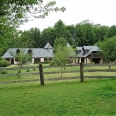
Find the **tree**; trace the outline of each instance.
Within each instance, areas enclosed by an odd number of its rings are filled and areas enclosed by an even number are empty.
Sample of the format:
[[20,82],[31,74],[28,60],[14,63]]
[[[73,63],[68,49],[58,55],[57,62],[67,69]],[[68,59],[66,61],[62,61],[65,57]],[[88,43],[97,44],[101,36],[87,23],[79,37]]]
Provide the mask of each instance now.
[[97,31],[96,29],[97,41],[103,41],[107,38],[108,38],[109,27],[107,26],[98,26],[98,27]]
[[[8,26],[7,29],[8,29],[6,33],[5,32],[5,36],[0,35],[0,54],[1,56],[5,53],[8,48],[10,48],[14,47],[16,42],[18,42],[19,37],[20,33],[20,31],[17,31],[13,26],[12,28]],[[21,43],[20,46],[22,45]]]
[[61,67],[61,78],[62,76],[62,70],[64,66],[64,70],[65,68],[66,63],[68,63],[70,55],[75,51],[71,48],[73,47],[68,47],[67,44],[66,39],[62,37],[61,38],[57,38],[54,43],[54,57],[53,62],[54,60],[55,64]]
[[51,45],[52,47],[54,44],[54,42],[56,38],[56,33],[54,28],[49,27],[45,29],[41,32],[41,48],[42,46],[43,48],[48,41]]
[[54,28],[56,32],[56,36],[57,38],[64,37],[65,33],[65,23],[64,25],[63,21],[59,20],[59,21],[55,23]]
[[[20,23],[21,22],[26,21],[28,20],[27,13],[30,13],[30,15],[36,18],[45,18],[45,16],[46,16],[50,13],[48,12],[55,11],[63,11],[63,13],[66,9],[63,7],[59,8],[57,7],[53,7],[57,4],[56,3],[55,1],[51,1],[48,3],[44,5],[43,4],[43,0],[1,0],[0,7],[0,16],[2,19],[2,23],[4,18],[4,24],[16,25]],[[1,21],[0,23],[1,25]],[[2,25],[3,27],[3,24]]]
[[80,23],[76,25],[75,28],[75,36],[74,34],[75,38],[75,41],[76,45],[81,46],[85,45],[86,44],[85,40],[86,42],[86,29],[83,24]]
[[26,53],[26,49],[22,48],[23,49],[17,49],[16,52],[17,53],[15,53],[11,51],[11,55],[16,59],[18,60],[18,69],[17,74],[19,78],[20,76],[20,74],[23,63],[24,64],[31,61],[32,59],[32,50],[31,49],[27,52]]
[[35,48],[39,48],[41,45],[41,41],[40,30],[37,28],[32,28],[27,32],[29,32],[29,36],[28,40],[30,40],[31,46],[31,47]]
[[107,61],[109,65],[109,70],[110,68],[110,63],[111,59],[115,60],[116,58],[116,36],[114,36],[114,37],[106,39],[103,41],[97,43],[98,47],[99,46],[101,50],[100,52],[103,54],[105,60],[106,58],[106,62]]
[[19,36],[15,39],[13,39],[12,44],[13,42],[12,47],[13,48],[18,48],[16,47],[21,48],[36,48],[40,47],[41,43],[40,45],[41,41],[40,43],[41,38],[40,35],[40,30],[37,28],[32,28],[29,30],[21,32],[23,31],[21,31]]
[[70,47],[64,46],[63,47],[60,43],[55,50],[54,59],[53,58],[54,62],[58,65],[56,66],[60,66],[61,68],[61,78],[62,76],[63,68],[64,66],[64,70],[65,68],[66,63],[68,63],[70,55],[71,55],[72,52],[73,54],[73,49]]
[[66,46],[67,44],[67,42],[65,38],[61,37],[59,38],[57,38],[54,42],[54,48],[57,48],[58,45]]
[[[63,13],[66,9],[63,7],[59,8],[54,6],[56,5],[56,2],[55,1],[51,1],[44,5],[42,0],[1,0],[0,3],[0,42],[2,42],[2,44],[6,44],[5,42],[10,38],[9,36],[13,35],[12,38],[14,37],[14,33],[17,32],[13,30],[15,29],[16,31],[20,24],[21,24],[28,21],[29,19],[29,15],[26,14],[30,14],[32,17],[37,18],[44,18],[50,13],[48,12],[57,11],[55,12],[59,11],[63,11]],[[3,49],[1,45],[0,46],[0,51],[3,51]]]
[[66,30],[65,28],[66,32],[65,37],[66,38],[68,43],[71,45],[73,45],[73,47],[76,47],[75,40],[76,40],[75,35],[75,29],[74,25],[70,25],[66,26]]
[[114,25],[110,27],[109,30],[108,34],[108,38],[110,38],[114,36],[116,36],[116,25]]

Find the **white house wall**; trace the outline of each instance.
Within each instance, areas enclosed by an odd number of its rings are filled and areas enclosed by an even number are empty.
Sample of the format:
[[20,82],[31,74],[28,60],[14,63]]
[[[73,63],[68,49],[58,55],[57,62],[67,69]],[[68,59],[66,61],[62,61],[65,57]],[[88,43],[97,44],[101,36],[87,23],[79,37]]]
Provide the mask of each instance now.
[[40,58],[40,62],[44,62],[44,58]]

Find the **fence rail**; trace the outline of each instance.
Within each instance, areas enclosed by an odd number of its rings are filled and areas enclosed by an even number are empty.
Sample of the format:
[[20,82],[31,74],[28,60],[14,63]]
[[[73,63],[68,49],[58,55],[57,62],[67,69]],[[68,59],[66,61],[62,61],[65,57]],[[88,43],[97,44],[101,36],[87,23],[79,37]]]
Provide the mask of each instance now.
[[[109,69],[111,70],[107,69],[94,69],[90,70],[84,70],[84,72],[116,72],[116,69]],[[26,73],[20,73],[21,76],[26,76],[37,75],[41,74],[38,72],[34,72],[28,73],[30,72]],[[56,71],[52,72],[43,72],[43,74],[59,74],[62,72]],[[72,71],[63,71],[63,73],[77,73],[75,72],[79,73],[81,71],[79,70],[76,70]],[[17,74],[0,74],[0,76],[17,76]]]
[[[31,69],[38,69],[39,65],[38,63],[38,66],[24,66],[21,68],[22,70]],[[109,66],[108,64],[83,64],[84,68],[86,66]],[[0,67],[0,70],[18,70],[18,67],[6,68],[8,67]],[[66,65],[66,67],[71,67],[80,66],[80,64],[68,64],[70,65]],[[54,68],[59,66],[43,66],[43,68]],[[116,66],[116,64],[111,64],[110,66]]]
[[[29,80],[20,80],[8,81],[0,82],[0,84],[10,84],[17,83],[30,82],[40,82],[40,79],[33,79]],[[78,79],[81,77],[79,76],[76,76],[72,77],[65,77],[59,78],[61,77],[51,78],[47,78],[43,80],[47,81],[54,81],[67,80],[71,80]],[[116,76],[84,76],[84,78],[116,78]]]
[[[96,69],[92,68],[94,69],[88,69],[87,71],[87,69],[83,71],[81,69],[82,67],[80,69],[80,70],[73,70],[67,71],[63,71],[63,73],[72,73],[73,76],[73,73],[79,73],[80,71],[80,76],[76,75],[78,76],[66,77],[61,77],[63,78],[59,77],[51,78],[46,78],[43,80],[48,81],[52,81],[63,80],[76,79],[81,78],[81,74],[81,73],[88,72],[116,72],[116,69],[109,69],[111,70],[107,69]],[[32,66],[30,67],[22,67],[22,70],[33,69],[38,69],[38,72],[30,72],[32,73],[28,72],[24,73],[20,73],[21,76],[27,76],[36,75],[40,76],[40,71],[39,66]],[[42,80],[38,78],[38,79],[22,80],[16,80],[10,81],[0,82],[0,84],[6,84],[13,83],[28,82],[40,81]],[[86,78],[116,78],[116,75],[106,76],[101,75],[99,76],[85,76],[82,74],[83,77]],[[52,71],[48,72],[42,72],[41,75],[43,75],[43,76],[47,74],[51,74],[51,75],[55,74],[59,74],[62,72],[58,71]],[[19,74],[0,74],[0,77],[11,76],[16,76]],[[5,70],[16,70],[19,68],[0,68],[0,71]],[[89,65],[91,64],[87,65],[89,64],[84,64],[83,67],[88,66],[109,66],[107,65],[102,65],[104,64],[100,65],[94,65],[96,64],[92,65],[94,64]],[[53,67],[49,66],[44,66],[41,68],[56,68],[52,66]],[[65,67],[71,67],[78,66],[80,65],[68,65]],[[110,65],[112,66],[116,66],[116,65]],[[84,81],[84,80],[85,79],[81,80]]]

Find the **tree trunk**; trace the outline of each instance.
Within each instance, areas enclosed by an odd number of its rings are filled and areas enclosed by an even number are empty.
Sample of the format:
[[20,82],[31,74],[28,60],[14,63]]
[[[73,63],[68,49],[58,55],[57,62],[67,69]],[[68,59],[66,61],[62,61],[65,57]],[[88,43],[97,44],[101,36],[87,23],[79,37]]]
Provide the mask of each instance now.
[[109,71],[111,68],[110,63],[110,59],[109,58],[108,63]]
[[39,67],[40,79],[40,84],[43,85],[44,85],[44,81],[43,68],[41,63],[40,62]]
[[80,81],[83,82],[84,80],[84,74],[83,67],[83,63],[81,61],[80,66]]
[[19,63],[18,66],[18,73],[17,71],[18,78],[20,78],[21,68]]
[[66,66],[64,64],[64,70],[66,70]]
[[61,79],[62,77],[62,71],[63,67],[61,65]]

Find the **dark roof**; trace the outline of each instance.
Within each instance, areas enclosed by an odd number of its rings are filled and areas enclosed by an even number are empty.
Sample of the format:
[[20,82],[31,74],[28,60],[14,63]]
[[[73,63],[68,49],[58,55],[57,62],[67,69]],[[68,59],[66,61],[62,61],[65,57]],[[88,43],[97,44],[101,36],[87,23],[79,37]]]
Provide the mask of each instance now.
[[12,52],[15,56],[16,52],[16,50],[19,49],[20,50],[24,50],[26,54],[27,53],[31,50],[32,52],[32,57],[35,58],[39,58],[52,57],[53,55],[53,50],[50,44],[49,45],[49,41],[45,46],[44,48],[9,48],[6,52],[2,57],[5,58],[13,58],[13,55],[11,55]]
[[[53,49],[47,50],[49,49],[39,48],[19,48],[20,49],[24,49],[26,54],[27,52],[28,54],[28,50],[31,49],[32,51],[32,56],[33,58],[46,57],[52,57],[53,55]],[[13,53],[15,56],[16,52],[16,51],[18,48],[9,48],[6,53],[1,57],[6,58],[12,58],[14,57],[10,54]]]
[[[91,52],[96,51],[96,52],[100,50],[99,47],[95,46],[84,46],[82,47],[76,47],[77,51],[77,57],[81,57],[84,58],[88,56]],[[83,56],[83,52],[82,48],[84,48],[85,52],[85,54]]]
[[[24,49],[26,54],[27,53],[29,53],[27,52],[31,49],[32,51],[32,57],[35,58],[42,58],[49,57],[53,57],[53,49],[49,43],[47,43],[44,48],[19,48],[20,49]],[[96,46],[82,46],[84,47],[76,47],[77,51],[77,52],[72,53],[71,55],[75,55],[76,53],[76,57],[80,57],[79,58],[81,57],[84,58],[88,56],[90,53],[91,55],[91,52],[95,51],[99,51],[100,49]],[[13,58],[13,56],[11,54],[12,51],[15,55],[16,53],[16,51],[18,48],[9,48],[6,52],[2,57],[5,58]],[[85,50],[85,54],[83,56],[83,52],[82,48]],[[70,45],[71,44],[67,43],[67,47],[70,47]]]

